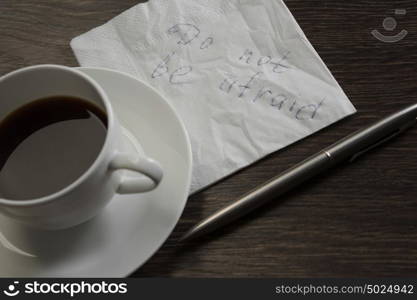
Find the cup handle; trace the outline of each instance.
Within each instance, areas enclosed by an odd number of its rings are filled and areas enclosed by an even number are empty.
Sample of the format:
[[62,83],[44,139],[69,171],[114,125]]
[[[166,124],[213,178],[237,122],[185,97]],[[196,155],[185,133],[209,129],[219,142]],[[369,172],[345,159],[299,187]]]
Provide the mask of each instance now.
[[121,170],[128,170],[140,173],[148,177],[149,178],[122,178],[116,193],[123,194],[140,193],[150,191],[157,187],[162,179],[163,175],[163,170],[158,162],[149,158],[128,154],[120,153],[116,153],[110,163],[110,169],[114,171]]

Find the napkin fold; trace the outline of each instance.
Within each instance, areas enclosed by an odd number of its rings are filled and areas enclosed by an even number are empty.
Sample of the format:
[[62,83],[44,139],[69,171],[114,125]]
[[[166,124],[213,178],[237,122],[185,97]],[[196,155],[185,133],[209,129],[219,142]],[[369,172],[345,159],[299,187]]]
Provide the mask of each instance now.
[[355,109],[310,43],[282,0],[151,0],[147,3],[136,5],[105,24],[71,40],[71,46],[81,66],[110,68],[129,73],[157,89],[173,105],[184,122],[190,137],[193,154],[193,174],[191,192],[197,191],[281,148],[285,147],[355,112]]

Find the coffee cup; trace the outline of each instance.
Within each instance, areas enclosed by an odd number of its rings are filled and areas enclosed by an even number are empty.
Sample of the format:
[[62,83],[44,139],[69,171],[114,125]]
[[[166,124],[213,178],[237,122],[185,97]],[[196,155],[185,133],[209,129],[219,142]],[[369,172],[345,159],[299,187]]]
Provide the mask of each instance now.
[[[34,192],[34,197],[27,196],[23,199],[2,194],[2,185],[5,190],[8,184],[13,184],[22,191],[29,188],[36,191],[37,185],[47,191],[49,182],[55,181],[47,177],[47,171],[43,170],[42,165],[47,169],[48,158],[38,153],[33,153],[24,159],[37,160],[37,170],[30,169],[31,173],[37,171],[36,180],[20,182],[19,175],[14,179],[6,173],[2,174],[6,179],[0,185],[0,213],[31,226],[52,230],[68,228],[85,222],[97,215],[117,193],[121,194],[144,193],[155,189],[161,181],[163,176],[163,170],[158,162],[138,152],[126,151],[122,146],[122,128],[103,89],[91,78],[78,70],[63,66],[55,65],[39,65],[21,69],[8,74],[0,78],[0,128],[3,121],[10,120],[10,115],[24,107],[28,114],[28,107],[40,99],[50,99],[57,96],[73,99],[81,99],[100,109],[105,116],[105,131],[102,142],[91,162],[74,180],[56,191],[40,195]],[[46,136],[44,148],[50,151],[53,146],[49,145],[53,139]],[[127,177],[123,170],[130,170],[143,176]],[[56,178],[66,174],[68,167],[63,166]],[[73,165],[82,160],[76,157],[70,157]],[[65,136],[66,132],[59,133],[55,136]],[[23,169],[26,165],[17,161]],[[83,156],[78,151],[76,155]],[[55,162],[51,167],[57,167]]]

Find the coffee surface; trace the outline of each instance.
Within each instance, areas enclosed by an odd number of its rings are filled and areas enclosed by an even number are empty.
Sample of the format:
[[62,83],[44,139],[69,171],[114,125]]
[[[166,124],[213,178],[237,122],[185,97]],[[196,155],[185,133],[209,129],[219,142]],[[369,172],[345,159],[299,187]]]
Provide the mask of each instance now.
[[101,150],[105,140],[107,131],[107,116],[103,110],[89,101],[77,98],[64,96],[55,96],[34,101],[17,109],[0,122],[0,197],[12,200],[24,200],[37,198],[49,195],[64,188],[79,178],[94,162]]

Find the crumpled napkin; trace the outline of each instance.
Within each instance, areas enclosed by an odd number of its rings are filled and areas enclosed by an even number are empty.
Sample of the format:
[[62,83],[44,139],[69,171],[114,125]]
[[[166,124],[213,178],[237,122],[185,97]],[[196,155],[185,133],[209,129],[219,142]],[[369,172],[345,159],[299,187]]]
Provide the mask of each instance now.
[[354,107],[311,45],[282,0],[151,0],[147,3],[136,5],[103,25],[73,39],[70,43],[81,66],[110,68],[126,72],[154,87],[171,102],[184,122],[190,136],[193,154],[193,173],[191,193],[201,189],[273,152],[289,145],[355,112]]

